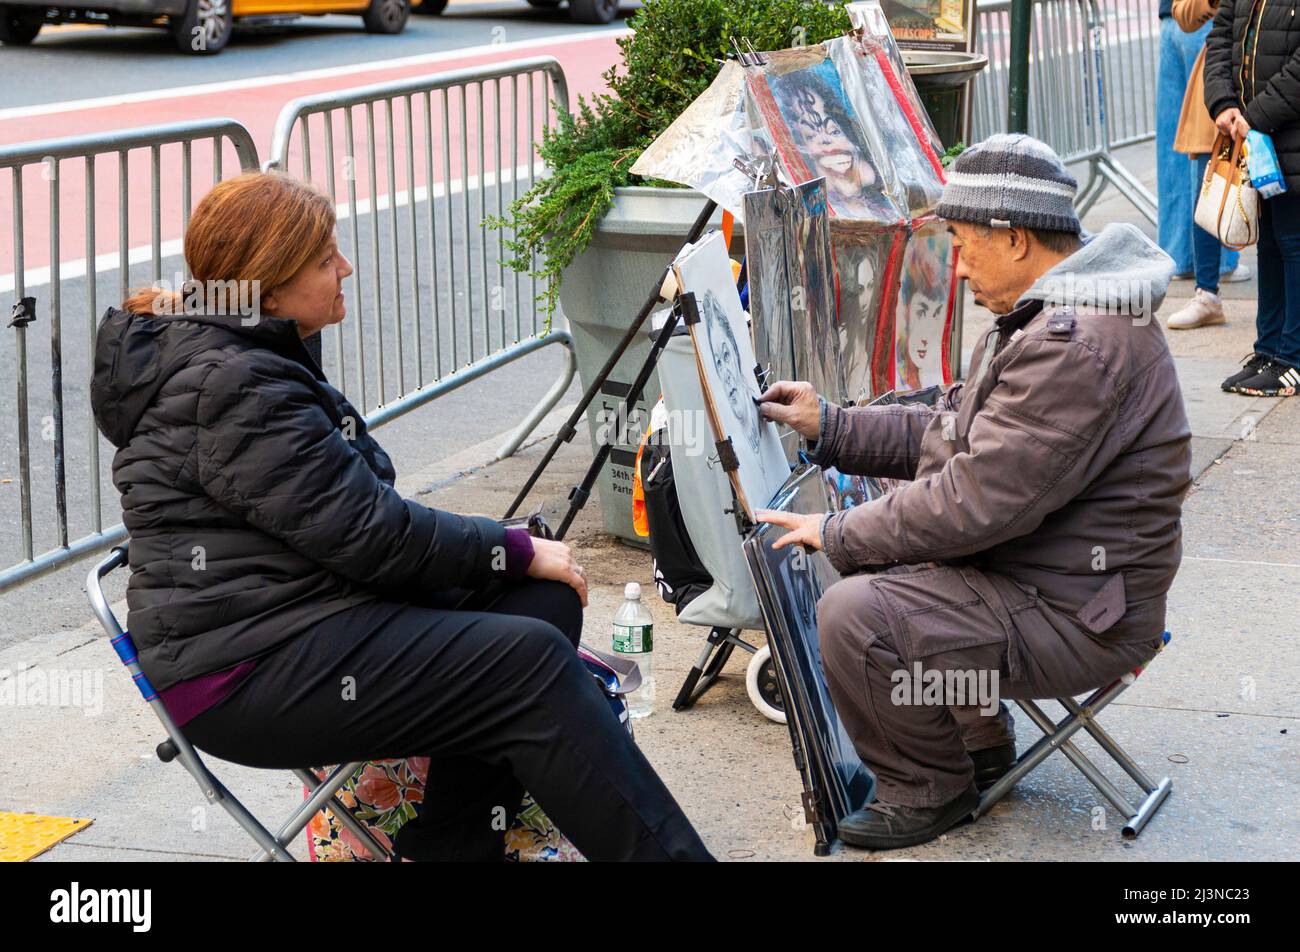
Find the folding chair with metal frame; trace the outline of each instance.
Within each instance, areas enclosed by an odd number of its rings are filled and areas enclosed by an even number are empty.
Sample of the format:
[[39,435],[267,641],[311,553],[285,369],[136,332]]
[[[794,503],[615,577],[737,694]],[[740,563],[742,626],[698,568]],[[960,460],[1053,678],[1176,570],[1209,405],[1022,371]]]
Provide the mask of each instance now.
[[250,836],[261,849],[249,861],[296,861],[286,848],[317,812],[329,809],[337,818],[374,856],[392,860],[394,855],[373,837],[366,828],[336,796],[337,791],[365,766],[360,762],[336,766],[322,781],[307,767],[292,771],[305,785],[310,794],[273,834],[212,774],[172,718],[140,667],[134,642],[115,617],[102,590],[102,578],[127,562],[128,545],[114,547],[108,556],[92,568],[87,578],[87,593],[95,616],[110,638],[112,645],[144,698],[160,721],[168,737],[156,747],[157,756],[164,762],[179,761],[196,781],[208,802],[220,805]]
[[[983,793],[971,818],[976,819],[985,814],[1010,790],[1058,748],[1103,795],[1126,820],[1121,833],[1124,839],[1136,838],[1172,792],[1172,782],[1168,776],[1155,783],[1097,722],[1097,715],[1137,680],[1144,667],[1140,667],[1109,685],[1097,690],[1081,704],[1068,696],[1055,699],[1068,713],[1060,722],[1053,721],[1033,700],[1016,700],[1017,704],[1045,735],[1020,756],[1009,772]],[[1124,795],[1070,739],[1078,730],[1086,730],[1098,744],[1133,780],[1146,795],[1135,808]],[[1164,644],[1168,644],[1171,634],[1166,630],[1162,636]]]

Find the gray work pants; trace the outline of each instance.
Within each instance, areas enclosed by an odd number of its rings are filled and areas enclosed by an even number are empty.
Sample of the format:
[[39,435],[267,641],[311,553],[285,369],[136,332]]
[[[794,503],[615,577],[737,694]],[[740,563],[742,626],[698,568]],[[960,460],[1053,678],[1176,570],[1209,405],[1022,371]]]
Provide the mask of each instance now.
[[877,774],[879,800],[914,807],[935,807],[951,801],[972,784],[973,767],[969,752],[1015,741],[1010,714],[997,698],[1049,698],[1087,693],[1146,663],[1161,647],[1163,604],[1152,606],[1149,629],[1131,608],[1116,629],[1122,636],[1093,635],[1068,615],[1049,606],[1035,590],[1000,575],[971,568],[926,564],[846,577],[829,588],[818,603],[817,618],[824,670],[834,704],[862,760]]

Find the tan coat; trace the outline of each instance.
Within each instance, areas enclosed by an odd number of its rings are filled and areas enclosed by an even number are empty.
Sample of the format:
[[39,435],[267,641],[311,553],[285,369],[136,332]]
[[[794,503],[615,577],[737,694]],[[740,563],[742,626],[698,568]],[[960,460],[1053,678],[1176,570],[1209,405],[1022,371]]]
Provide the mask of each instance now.
[[[1184,99],[1173,147],[1175,151],[1189,155],[1208,154],[1212,149],[1216,133],[1215,125],[1204,102],[1204,70],[1205,50],[1202,49],[1194,65]],[[1218,0],[1174,0],[1172,9],[1173,17],[1185,32],[1194,32],[1214,16],[1218,6]]]

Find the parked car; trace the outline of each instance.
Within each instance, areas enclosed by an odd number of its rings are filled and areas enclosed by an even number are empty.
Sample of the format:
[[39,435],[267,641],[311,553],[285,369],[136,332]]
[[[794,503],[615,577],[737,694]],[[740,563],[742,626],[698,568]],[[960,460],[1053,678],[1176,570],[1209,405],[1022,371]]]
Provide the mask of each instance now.
[[74,22],[107,25],[161,27],[168,30],[180,51],[201,55],[217,54],[226,46],[236,23],[269,25],[287,22],[301,15],[356,14],[362,17],[367,33],[394,34],[402,32],[410,14],[410,0],[88,0],[92,8],[60,6],[56,0],[4,0],[0,5],[0,42],[9,45],[30,45],[45,24]]
[[[611,22],[619,12],[619,0],[568,0],[569,15],[574,21],[583,23],[602,24]],[[413,8],[418,13],[428,15],[438,15],[444,12],[448,4],[448,0],[424,0]],[[532,6],[545,9],[555,9],[561,5],[562,0],[526,0]]]

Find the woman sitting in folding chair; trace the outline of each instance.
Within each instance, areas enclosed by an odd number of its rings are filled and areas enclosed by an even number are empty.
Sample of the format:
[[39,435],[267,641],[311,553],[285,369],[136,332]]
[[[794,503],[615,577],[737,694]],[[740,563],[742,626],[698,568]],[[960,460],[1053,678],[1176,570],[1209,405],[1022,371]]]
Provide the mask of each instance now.
[[482,519],[437,511],[403,498],[393,489],[394,468],[354,408],[326,379],[302,340],[345,318],[342,284],[353,268],[336,246],[334,204],[321,191],[281,173],[249,173],[219,184],[199,203],[185,236],[184,253],[195,280],[180,293],[143,289],[105,315],[98,332],[91,400],[99,428],[118,449],[112,468],[130,537],[129,625],[144,670],[191,742],[219,757],[256,767],[290,768],[415,755],[433,757],[421,817],[403,828],[394,847],[412,859],[502,859],[504,829],[526,788],[569,839],[590,859],[709,859],[709,854],[666,788],[615,718],[576,653],[588,585],[568,546]]

